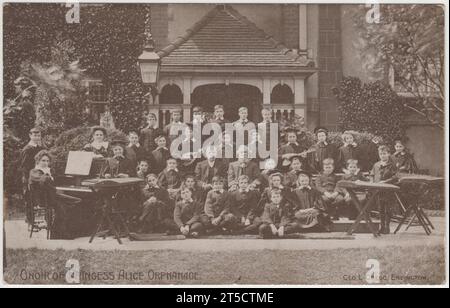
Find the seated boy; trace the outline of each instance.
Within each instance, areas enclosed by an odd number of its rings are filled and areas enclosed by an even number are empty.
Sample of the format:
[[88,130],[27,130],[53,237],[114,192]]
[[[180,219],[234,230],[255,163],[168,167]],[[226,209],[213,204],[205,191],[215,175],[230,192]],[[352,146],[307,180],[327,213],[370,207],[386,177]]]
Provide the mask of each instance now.
[[338,170],[343,170],[346,166],[346,162],[350,159],[352,159],[361,160],[362,156],[361,150],[359,145],[356,144],[355,139],[353,133],[349,131],[345,131],[342,135],[341,137],[343,142],[343,144],[338,150]]
[[282,206],[283,197],[280,189],[274,189],[270,191],[270,202],[265,205],[263,214],[261,218],[262,223],[259,227],[259,235],[263,238],[284,237],[285,234],[289,234],[294,233],[298,230],[298,227],[293,221],[292,209],[287,206]]
[[315,146],[314,146],[316,151],[308,158],[311,160],[310,165],[315,171],[320,172],[323,168],[323,163],[326,158],[330,158],[336,161],[338,156],[338,151],[335,145],[329,142],[328,137],[328,129],[321,127],[315,128],[315,133],[317,137],[317,142]]
[[391,157],[393,162],[395,166],[398,170],[398,172],[405,173],[417,173],[418,169],[416,162],[412,153],[408,151],[404,144],[404,143],[401,139],[397,139],[394,143],[395,152]]
[[[288,129],[286,132],[286,144],[282,145],[279,150],[279,155],[281,156],[282,162],[282,166],[284,167],[288,167],[290,163],[290,159],[294,156],[298,156],[303,151],[307,150],[307,148],[299,144],[298,141],[297,130],[293,129]],[[305,158],[306,158],[306,154],[301,155]]]
[[136,172],[137,177],[145,180],[147,176],[150,172],[149,167],[150,167],[148,161],[144,159],[141,159],[138,164],[137,169],[137,174]]
[[186,187],[181,190],[181,201],[176,203],[174,212],[173,217],[175,225],[173,225],[172,230],[174,232],[179,232],[185,236],[194,238],[198,236],[204,229],[202,224],[200,220],[200,216],[199,212],[200,208],[199,204],[195,202],[192,198],[192,191]]
[[220,231],[225,224],[225,215],[227,214],[226,207],[227,196],[228,194],[224,189],[225,179],[220,177],[214,177],[212,180],[212,189],[208,192],[205,203],[204,208],[204,212],[201,216],[201,221],[205,228],[208,233]]
[[153,162],[151,171],[156,174],[158,174],[163,170],[167,160],[170,156],[170,152],[168,148],[167,147],[167,140],[165,136],[161,135],[162,136],[158,136],[155,140],[157,147],[156,149],[152,151],[152,157],[151,157]]
[[270,203],[270,194],[271,190],[276,189],[282,190],[281,191],[283,199],[283,206],[288,201],[288,197],[291,193],[291,189],[286,187],[282,184],[283,179],[283,175],[277,170],[272,170],[269,174],[269,185],[264,190],[258,203],[255,214],[258,216],[261,216],[264,209],[265,204]]
[[106,178],[114,178],[119,177],[119,178],[135,176],[136,171],[132,164],[132,162],[124,156],[124,146],[122,141],[118,140],[111,142],[111,145],[113,153],[113,157],[106,160],[104,164],[100,173],[102,175]]
[[174,158],[168,158],[166,164],[166,168],[159,174],[158,179],[158,185],[162,188],[167,190],[171,199],[175,199],[178,191],[181,185],[182,180],[181,175],[177,167],[177,160]]
[[142,212],[139,218],[140,230],[138,231],[147,233],[157,231],[168,231],[164,228],[171,222],[173,211],[173,204],[169,197],[167,191],[159,187],[157,183],[157,176],[154,174],[149,174],[146,178],[146,185],[142,190],[143,205],[142,206]]
[[295,156],[291,158],[291,160],[290,171],[286,173],[284,177],[284,181],[283,181],[285,186],[292,189],[295,189],[297,184],[298,176],[300,173],[305,171],[307,171],[303,169],[303,159],[299,156]]
[[[369,179],[365,177],[359,169],[358,160],[353,159],[349,159],[346,164],[346,168],[344,168],[344,174],[342,178],[343,180],[352,181],[369,181]],[[351,200],[349,193],[345,190],[343,190],[345,194],[344,198],[346,203],[347,213],[348,218],[352,220],[356,219],[358,213],[357,209]],[[359,201],[364,202],[366,198],[366,192],[358,192],[356,195]]]
[[185,174],[183,181],[181,185],[181,188],[177,193],[176,201],[180,201],[181,199],[181,189],[188,188],[191,189],[192,193],[192,198],[193,198],[195,202],[201,203],[203,205],[205,201],[206,196],[206,192],[205,191],[199,184],[194,174],[188,174],[186,176]]
[[226,223],[226,228],[235,232],[252,233],[256,231],[260,223],[260,221],[255,214],[256,207],[259,199],[259,194],[255,191],[248,190],[249,182],[249,177],[245,175],[241,175],[238,180],[238,189],[228,194],[226,209],[227,213],[225,217]]
[[332,224],[325,210],[321,194],[319,191],[311,186],[310,176],[307,172],[301,171],[298,176],[297,187],[292,193],[293,198],[292,203],[294,212],[295,220],[300,230],[318,228],[319,230],[330,231],[331,224]]
[[[379,147],[378,151],[380,160],[374,164],[371,173],[374,182],[387,183],[394,183],[397,179],[397,169],[392,161],[391,156],[390,148],[384,145]],[[389,196],[381,196],[379,200],[380,214],[380,234],[389,234],[390,232],[391,208],[389,204],[393,202]]]
[[316,180],[316,187],[318,191],[322,194],[322,199],[328,214],[332,216],[333,220],[339,220],[339,213],[342,208],[344,204],[344,194],[341,190],[336,187],[336,185],[339,180],[338,176],[334,172],[334,159],[328,158],[323,161],[323,172],[320,173]]
[[249,184],[256,180],[260,177],[260,170],[259,165],[249,159],[248,153],[248,149],[244,146],[238,150],[238,160],[229,164],[228,173],[228,184],[231,191],[236,190],[237,186],[237,182],[238,178],[242,175],[246,175],[249,179]]

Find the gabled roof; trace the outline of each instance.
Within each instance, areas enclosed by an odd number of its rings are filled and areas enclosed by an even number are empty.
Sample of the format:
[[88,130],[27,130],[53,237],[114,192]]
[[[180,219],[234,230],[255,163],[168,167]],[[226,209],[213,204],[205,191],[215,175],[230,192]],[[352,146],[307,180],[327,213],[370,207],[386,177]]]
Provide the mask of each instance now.
[[245,67],[310,68],[314,67],[314,62],[304,56],[296,54],[260,29],[229,5],[218,5],[208,13],[182,36],[158,52],[162,60],[162,67],[218,67],[241,66]]

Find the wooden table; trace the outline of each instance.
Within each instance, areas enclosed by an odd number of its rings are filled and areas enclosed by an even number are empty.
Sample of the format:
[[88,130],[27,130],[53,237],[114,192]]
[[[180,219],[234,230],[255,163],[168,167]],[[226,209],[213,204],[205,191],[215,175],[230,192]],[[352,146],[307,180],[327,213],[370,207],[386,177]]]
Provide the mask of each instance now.
[[89,179],[82,182],[81,185],[90,188],[100,195],[103,201],[103,204],[101,210],[101,214],[96,229],[90,238],[89,243],[92,243],[93,239],[98,235],[102,227],[106,225],[114,234],[119,244],[122,244],[120,237],[119,231],[117,227],[115,217],[125,230],[127,236],[129,237],[130,233],[127,225],[122,215],[123,213],[115,208],[114,204],[120,190],[126,187],[132,187],[140,184],[143,180],[139,178],[113,178],[111,179]]
[[[413,212],[413,214],[407,226],[406,230],[410,227],[416,218],[421,226],[422,226],[426,234],[430,235],[434,229],[433,225],[426,214],[423,210],[419,205],[419,198],[414,198],[412,202],[406,203],[397,192],[396,195],[397,200],[400,204],[404,210],[403,218],[401,220],[399,224],[394,232],[395,235],[406,222]],[[398,174],[399,179],[399,183],[401,186],[408,185],[413,185],[417,184],[419,189],[416,195],[425,195],[428,191],[431,186],[435,185],[439,185],[444,183],[444,178],[431,176],[427,175],[411,174]],[[426,187],[425,191],[421,191],[420,187]]]
[[[380,194],[388,192],[395,192],[401,189],[399,187],[391,184],[383,183],[375,183],[360,181],[350,181],[342,180],[337,183],[337,187],[343,188],[347,190],[351,198],[351,200],[355,205],[359,212],[359,214],[354,223],[346,233],[351,236],[363,219],[366,221],[371,231],[376,238],[381,234],[377,231],[370,217],[371,210],[377,205],[377,201]],[[363,206],[356,196],[356,191],[362,191],[360,190],[370,191],[370,197]]]

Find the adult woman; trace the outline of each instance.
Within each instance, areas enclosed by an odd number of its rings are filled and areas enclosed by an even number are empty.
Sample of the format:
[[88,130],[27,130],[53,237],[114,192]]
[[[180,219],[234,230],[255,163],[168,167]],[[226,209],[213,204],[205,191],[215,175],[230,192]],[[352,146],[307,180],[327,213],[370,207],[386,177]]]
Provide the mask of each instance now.
[[81,199],[59,193],[56,189],[50,167],[51,157],[47,150],[41,150],[35,157],[35,167],[30,171],[29,178],[29,184],[34,204],[46,205],[50,209],[54,209],[55,213],[55,216],[51,231],[52,239],[63,239],[72,238],[74,235],[72,231],[73,222],[69,219],[71,211],[75,204],[81,202]]
[[109,149],[109,144],[106,140],[107,136],[107,133],[105,128],[98,126],[96,126],[92,128],[92,132],[91,136],[92,138],[92,142],[84,146],[84,150],[87,151],[94,152],[94,158],[103,158],[108,157],[110,152]]

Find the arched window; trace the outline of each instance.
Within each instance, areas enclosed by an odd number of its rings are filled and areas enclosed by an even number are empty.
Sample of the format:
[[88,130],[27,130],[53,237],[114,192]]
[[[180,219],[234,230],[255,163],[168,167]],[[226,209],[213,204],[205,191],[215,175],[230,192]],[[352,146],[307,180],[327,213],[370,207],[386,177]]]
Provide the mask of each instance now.
[[283,85],[279,84],[273,88],[271,95],[271,104],[293,104],[294,102],[294,97],[293,93],[291,89],[288,85]]
[[162,104],[183,104],[183,94],[180,88],[176,85],[167,85],[162,88],[160,95],[159,93],[159,103]]

